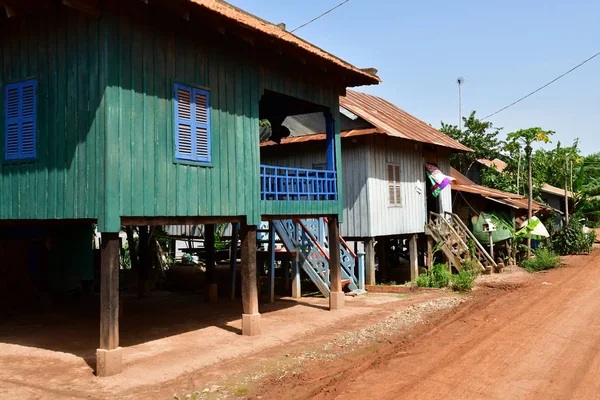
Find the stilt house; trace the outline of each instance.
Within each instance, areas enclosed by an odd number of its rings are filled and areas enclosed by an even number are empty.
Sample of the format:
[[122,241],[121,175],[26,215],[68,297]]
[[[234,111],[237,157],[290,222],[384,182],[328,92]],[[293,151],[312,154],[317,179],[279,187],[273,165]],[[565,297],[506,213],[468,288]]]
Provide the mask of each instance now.
[[[101,234],[100,267],[100,337],[97,355],[97,375],[112,375],[122,370],[122,354],[119,345],[119,231],[122,225],[213,224],[219,222],[240,222],[243,319],[243,335],[260,333],[255,267],[256,225],[262,220],[280,220],[292,217],[328,217],[330,247],[338,248],[338,223],[342,218],[345,192],[341,191],[342,174],[339,99],[347,87],[376,84],[380,80],[369,72],[363,71],[274,25],[219,0],[3,0],[4,12],[0,17],[0,82],[4,95],[0,97],[0,120],[2,128],[0,179],[0,237],[4,270],[19,266],[18,275],[40,263],[23,255],[33,251],[44,255],[45,277],[60,280],[58,264],[69,271],[70,283],[93,277],[91,251],[69,250],[63,243],[62,231],[76,229],[81,239],[70,246],[91,246],[92,223]],[[324,140],[312,150],[324,164],[323,168],[298,169],[293,162],[271,166],[262,160],[259,148],[259,120],[267,119],[276,126],[288,116],[320,112],[326,127]],[[331,308],[342,306],[339,251],[330,252]],[[58,261],[58,251],[79,254]],[[207,279],[210,285],[211,261],[207,262]],[[7,289],[15,282],[3,282]]]

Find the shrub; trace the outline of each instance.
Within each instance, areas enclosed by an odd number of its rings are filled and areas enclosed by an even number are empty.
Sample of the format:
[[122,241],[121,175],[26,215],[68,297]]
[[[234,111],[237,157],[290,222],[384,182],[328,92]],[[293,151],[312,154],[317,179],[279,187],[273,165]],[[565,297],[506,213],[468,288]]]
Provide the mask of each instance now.
[[593,244],[592,235],[590,234],[584,233],[582,225],[573,218],[568,224],[558,231],[552,242],[552,249],[561,255],[567,255],[583,253],[589,253]]
[[428,274],[426,273],[419,275],[416,280],[416,283],[418,287],[430,287],[430,279]]
[[471,271],[467,270],[461,270],[455,275],[451,275],[451,286],[454,291],[464,292],[469,291],[474,287],[474,282],[477,275]]
[[430,279],[431,279],[431,287],[442,288],[447,287],[450,281],[451,274],[448,270],[447,264],[435,264],[432,268]]
[[561,260],[559,256],[551,251],[542,248],[538,249],[534,252],[534,257],[530,259],[522,260],[521,266],[530,272],[536,272],[551,269],[557,266],[561,265]]

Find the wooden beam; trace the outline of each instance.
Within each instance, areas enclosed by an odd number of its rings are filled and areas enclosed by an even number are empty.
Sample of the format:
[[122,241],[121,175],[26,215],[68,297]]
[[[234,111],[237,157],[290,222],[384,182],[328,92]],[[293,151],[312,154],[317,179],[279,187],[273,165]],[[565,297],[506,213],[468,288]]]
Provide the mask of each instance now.
[[242,335],[247,336],[252,336],[260,334],[261,330],[260,317],[258,303],[258,290],[257,279],[256,256],[256,226],[247,225],[244,221],[241,225],[241,278],[242,300],[243,311],[242,318]]
[[199,216],[177,217],[136,217],[130,216],[130,217],[121,217],[121,225],[149,225],[153,226],[164,225],[191,225],[210,224],[221,223],[238,222],[243,218],[239,216]]
[[409,244],[410,267],[411,279],[412,283],[416,281],[419,273],[418,254],[418,236],[415,234],[411,236]]
[[101,288],[100,301],[101,305],[100,310],[100,349],[109,350],[115,350],[119,345],[119,253],[120,241],[118,233],[101,233]]
[[329,275],[330,283],[329,306],[329,310],[335,310],[343,308],[345,299],[345,295],[342,289],[342,276],[340,254],[339,221],[336,215],[332,217],[328,218],[328,231],[329,253]]
[[76,9],[83,12],[96,16],[100,16],[101,12],[98,0],[62,0],[62,4],[65,6]]
[[256,226],[247,226],[244,222],[241,227],[241,255],[242,301],[244,314],[256,314],[259,312],[258,303],[257,275],[256,262]]
[[374,238],[368,238],[365,242],[365,253],[366,285],[376,285],[375,270],[375,242]]
[[204,232],[204,241],[206,260],[206,276],[205,283],[210,284],[214,283],[215,267],[216,267],[215,256],[215,224],[206,224]]

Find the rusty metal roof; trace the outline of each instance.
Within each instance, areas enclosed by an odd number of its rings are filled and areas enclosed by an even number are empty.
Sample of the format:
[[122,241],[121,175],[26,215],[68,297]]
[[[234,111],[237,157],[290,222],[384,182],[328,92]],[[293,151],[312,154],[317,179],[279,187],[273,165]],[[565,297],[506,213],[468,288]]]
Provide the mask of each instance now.
[[476,160],[480,163],[490,168],[495,165],[497,171],[499,172],[503,172],[508,166],[509,165],[505,162],[497,158],[493,160],[485,159],[480,159]]
[[[479,195],[489,200],[501,203],[516,209],[527,210],[528,206],[528,198],[521,195],[506,192],[490,188],[476,184],[455,169],[451,167],[451,175],[453,179],[451,186],[452,190]],[[532,204],[532,208],[534,212],[548,212],[554,209],[539,202],[533,201]]]
[[391,136],[444,147],[460,151],[471,152],[474,151],[434,128],[425,122],[415,117],[386,100],[382,98],[375,96],[350,90],[348,90],[345,97],[340,97],[340,105],[370,123],[377,128],[379,132]]
[[270,36],[273,40],[290,46],[309,55],[315,56],[345,70],[355,78],[351,80],[347,80],[351,76],[346,76],[346,80],[353,83],[347,86],[355,86],[377,84],[382,81],[380,78],[369,72],[371,69],[364,70],[360,69],[332,54],[320,48],[273,24],[228,3],[222,0],[187,0],[247,28],[254,31]]
[[[562,197],[566,196],[565,195],[565,190],[551,185],[546,184],[545,183],[541,189],[542,192]],[[573,198],[573,192],[567,190],[567,194],[569,198]]]
[[[305,142],[325,140],[326,137],[325,133],[315,134],[302,136],[283,138],[280,145],[301,143]],[[343,138],[359,136],[368,135],[378,133],[377,129],[373,128],[362,128],[360,129],[355,129],[347,131],[341,132],[341,137]],[[276,143],[272,141],[261,143],[261,147],[276,145]]]

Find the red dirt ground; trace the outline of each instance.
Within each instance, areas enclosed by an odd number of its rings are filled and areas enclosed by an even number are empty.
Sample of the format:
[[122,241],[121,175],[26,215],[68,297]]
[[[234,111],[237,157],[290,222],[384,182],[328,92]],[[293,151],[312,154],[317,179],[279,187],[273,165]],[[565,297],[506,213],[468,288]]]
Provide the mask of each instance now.
[[565,259],[567,266],[550,272],[537,274],[524,283],[495,285],[491,280],[477,291],[474,299],[432,324],[418,327],[411,340],[400,338],[372,353],[351,361],[343,359],[306,367],[303,372],[290,378],[263,382],[252,394],[252,398],[273,399],[401,399],[600,399],[600,328],[600,251],[596,250],[591,256],[572,256]]

